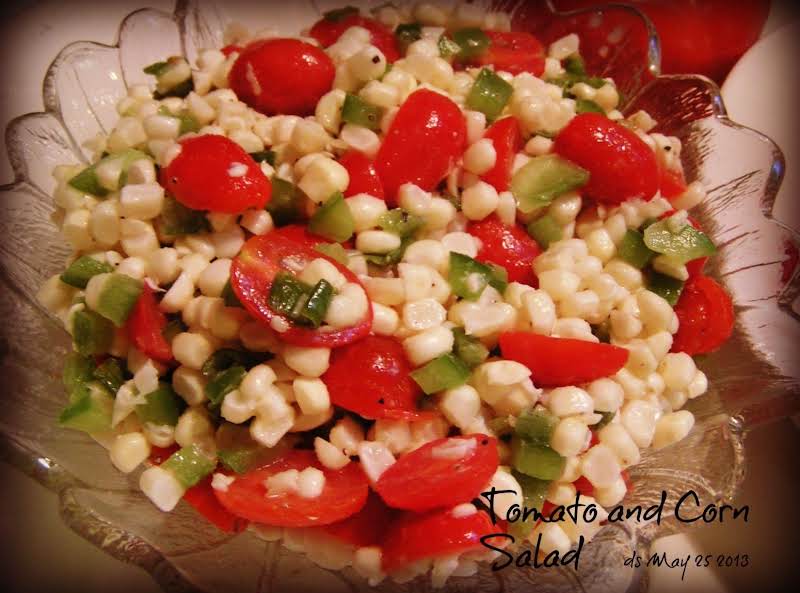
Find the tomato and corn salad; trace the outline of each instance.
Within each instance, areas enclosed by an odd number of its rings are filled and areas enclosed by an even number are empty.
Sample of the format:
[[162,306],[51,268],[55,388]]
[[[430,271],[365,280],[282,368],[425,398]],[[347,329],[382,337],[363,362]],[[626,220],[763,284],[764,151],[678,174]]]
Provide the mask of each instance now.
[[684,181],[678,139],[651,132],[656,124],[645,111],[623,116],[614,82],[585,73],[574,33],[545,47],[529,33],[511,32],[506,14],[422,4],[402,9],[385,6],[368,15],[350,7],[328,13],[299,38],[230,27],[224,48],[201,51],[196,65],[174,56],[147,67],[155,87],[134,86],[120,103],[117,127],[90,144],[97,156],[89,166],[56,167],[55,219],[75,254],[42,288],[39,301],[62,320],[74,343],[62,373],[69,400],[60,425],[89,433],[108,449],[112,464],[126,474],[141,468],[140,489],[164,512],[184,499],[223,531],[250,529],[304,552],[327,569],[351,566],[373,584],[388,576],[402,582],[431,570],[434,584],[476,572],[478,561],[492,557],[479,538],[506,528],[546,552],[566,552],[582,537],[590,539],[603,521],[492,524],[481,493],[498,488],[493,507],[502,520],[513,504],[549,510],[573,502],[577,493],[605,509],[621,502],[629,488],[627,471],[648,447],[663,448],[687,436],[695,421],[685,402],[706,392],[708,381],[691,356],[716,351],[731,333],[734,319],[730,297],[702,268],[716,248],[687,212],[706,197],[701,183]]

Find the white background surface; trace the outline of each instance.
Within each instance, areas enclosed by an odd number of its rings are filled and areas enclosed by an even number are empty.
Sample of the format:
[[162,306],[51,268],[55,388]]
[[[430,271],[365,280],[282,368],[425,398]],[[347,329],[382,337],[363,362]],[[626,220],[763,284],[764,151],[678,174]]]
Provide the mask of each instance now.
[[[748,440],[749,474],[738,503],[752,505],[752,521],[701,529],[690,536],[665,537],[658,546],[672,556],[690,554],[749,554],[752,562],[747,569],[702,570],[690,567],[682,583],[679,570],[659,569],[651,574],[653,593],[747,591],[787,578],[792,573],[797,584],[796,551],[799,547],[800,512],[792,507],[799,484],[794,457],[800,443],[797,430],[788,422],[756,431]],[[147,593],[160,591],[142,570],[117,561],[94,548],[64,526],[58,515],[56,496],[16,470],[0,462],[0,534],[6,566],[0,578],[4,591],[68,591],[80,589],[83,593],[130,591]],[[170,11],[173,3],[165,0],[65,1],[39,1],[0,25],[0,51],[6,84],[0,87],[0,126],[4,129],[9,120],[24,113],[41,110],[41,81],[48,65],[62,47],[77,39],[115,43],[117,25],[128,13],[145,5]],[[771,113],[782,113],[775,104],[795,113],[797,94],[782,92],[782,74],[797,71],[795,53],[782,68],[769,61],[769,68],[763,68],[765,57],[750,69],[761,76],[756,84],[742,83],[751,90],[746,95],[738,88],[727,104],[734,120],[765,130],[779,140],[796,141],[795,128]],[[790,202],[783,192],[780,214],[797,220],[796,195]],[[0,157],[0,182],[12,181],[4,145]],[[788,13],[778,10],[770,18],[765,31],[772,31],[784,23]],[[768,83],[778,85],[766,91]]]

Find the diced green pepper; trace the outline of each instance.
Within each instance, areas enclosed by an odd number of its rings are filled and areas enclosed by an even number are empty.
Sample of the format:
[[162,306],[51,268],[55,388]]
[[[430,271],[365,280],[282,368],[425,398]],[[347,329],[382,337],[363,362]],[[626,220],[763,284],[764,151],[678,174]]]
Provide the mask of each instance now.
[[367,261],[375,265],[383,267],[396,264],[401,260],[406,249],[413,241],[412,237],[402,238],[400,247],[386,254],[365,254],[364,256]]
[[356,95],[348,93],[342,107],[341,117],[342,121],[367,128],[374,131],[380,129],[380,123],[383,111],[380,107],[370,104]]
[[302,206],[305,195],[292,183],[275,175],[271,177],[272,189],[272,196],[266,208],[271,215],[275,224],[281,226],[297,222],[303,219],[304,215]]
[[161,106],[158,111],[159,114],[164,116],[176,118],[180,121],[179,134],[181,135],[192,132],[197,132],[201,127],[199,123],[193,115],[187,111],[183,110],[177,114],[172,113],[166,106]]
[[202,365],[201,372],[205,377],[211,378],[215,376],[219,373],[233,366],[240,366],[249,369],[263,362],[269,358],[271,354],[265,353],[260,353],[243,350],[237,350],[229,348],[224,348],[214,352]]
[[224,303],[226,307],[237,307],[241,308],[243,307],[234,292],[231,285],[230,280],[228,280],[225,285],[221,294],[221,298],[223,298]]
[[457,55],[461,50],[461,46],[444,34],[440,36],[438,43],[438,48],[441,57],[446,59]]
[[479,339],[466,334],[464,329],[460,327],[453,328],[454,342],[454,352],[468,367],[472,368],[484,362],[489,357],[489,350]]
[[150,75],[157,76],[163,73],[167,68],[169,64],[165,61],[160,61],[151,64],[142,69],[144,73]]
[[411,377],[422,389],[427,395],[456,387],[465,383],[470,376],[470,369],[461,359],[452,354],[448,353],[429,362],[425,365],[411,372]]
[[409,213],[401,208],[396,208],[383,213],[378,219],[378,226],[383,230],[397,235],[403,238],[411,236],[420,228],[424,225],[424,220],[420,217]]
[[64,386],[68,393],[84,385],[94,379],[95,364],[94,360],[89,356],[82,355],[77,352],[70,352],[66,357],[62,372],[62,381]]
[[187,489],[195,485],[211,473],[216,466],[216,459],[210,457],[196,445],[194,444],[182,448],[175,452],[165,461],[161,465],[162,468],[171,472],[176,479]]
[[618,257],[636,268],[641,269],[645,267],[657,254],[645,245],[642,233],[633,229],[628,229],[619,244],[617,253]]
[[563,65],[564,70],[569,74],[580,76],[586,75],[585,65],[582,57],[578,54],[573,54],[564,59]]
[[556,480],[562,475],[566,459],[560,455],[548,446],[537,445],[520,438],[514,438],[512,442],[512,463],[514,468],[522,473],[541,480]]
[[104,197],[109,193],[107,189],[101,186],[95,170],[94,164],[84,169],[68,181],[68,185],[79,191],[100,197]]
[[90,278],[98,274],[105,273],[109,273],[113,271],[113,267],[107,263],[99,261],[89,256],[81,256],[69,265],[69,266],[60,277],[61,281],[74,287],[84,289]]
[[491,285],[501,293],[505,290],[507,283],[499,269],[485,264],[465,255],[455,252],[451,252],[448,279],[453,293],[460,297],[470,300],[478,299],[487,285]]
[[170,319],[161,332],[163,336],[169,344],[174,338],[180,333],[187,331],[187,327],[180,318]]
[[343,246],[339,243],[321,243],[315,246],[315,250],[324,255],[334,260],[343,265],[347,265],[349,257]]
[[304,306],[298,315],[303,319],[308,322],[314,327],[319,327],[324,318],[334,294],[334,288],[330,283],[322,278],[312,289]]
[[[522,490],[523,504],[526,509],[537,509],[541,514],[551,482],[550,480],[544,480],[529,476],[520,472],[512,470],[512,475],[518,482]],[[532,531],[535,526],[536,522],[532,514],[528,520],[523,522],[521,516],[519,521],[509,523],[510,532],[517,540],[526,538]]]
[[323,14],[323,18],[328,21],[335,22],[339,22],[351,16],[358,15],[359,13],[359,9],[349,5],[344,7],[328,11]]
[[304,303],[306,298],[312,287],[288,272],[279,272],[275,277],[271,286],[268,301],[270,308],[277,313],[287,316],[292,316],[293,312],[301,301]]
[[263,151],[255,152],[250,154],[254,161],[258,163],[265,162],[265,161],[272,166],[274,166],[276,161],[276,155],[274,151],[270,150],[265,150]]
[[517,202],[518,207],[522,213],[529,213],[549,204],[557,197],[582,186],[589,180],[589,172],[582,168],[554,154],[549,154],[533,158],[513,175],[511,183],[511,190]]
[[287,439],[282,439],[273,447],[268,448],[261,445],[253,439],[247,426],[223,422],[217,432],[216,437],[216,443],[218,447],[217,455],[223,467],[239,474],[245,474],[255,468],[260,467],[273,460],[284,455],[291,447]]
[[497,416],[488,421],[487,425],[492,432],[498,436],[508,435],[513,433],[514,429],[510,421],[509,416]]
[[93,372],[93,377],[113,394],[116,393],[124,382],[124,370],[122,364],[118,358],[110,357],[98,365]]
[[213,377],[205,386],[205,393],[211,405],[215,407],[219,405],[227,394],[238,388],[247,373],[245,368],[237,365],[220,372]]
[[556,416],[543,407],[539,406],[525,411],[517,418],[515,428],[515,434],[519,437],[533,444],[544,446],[549,446],[554,431],[559,421]]
[[453,32],[453,41],[459,45],[460,49],[458,56],[459,60],[464,60],[482,55],[488,50],[490,44],[490,40],[487,34],[479,28],[465,28]]
[[163,205],[162,211],[159,218],[160,224],[160,229],[164,235],[171,236],[178,236],[203,232],[209,230],[209,224],[204,212],[191,209],[182,204],[170,196],[166,196]]
[[399,48],[402,53],[405,53],[409,45],[422,38],[421,23],[408,23],[398,25],[395,31],[395,35]]
[[562,227],[558,224],[552,216],[546,214],[531,222],[527,227],[528,234],[544,249],[547,249],[549,245],[562,239],[563,235]]
[[651,224],[644,232],[644,242],[647,247],[658,253],[663,254],[683,263],[706,256],[714,255],[716,248],[707,235],[694,228],[691,224],[687,223],[677,232],[672,232],[670,218]]
[[322,237],[338,242],[343,242],[349,239],[354,233],[355,225],[351,212],[341,193],[337,192],[318,208],[309,221],[309,231]]
[[141,423],[151,423],[155,425],[167,425],[174,426],[177,424],[181,409],[181,401],[174,391],[171,385],[165,382],[160,382],[158,388],[144,396],[145,403],[140,404],[135,407],[135,411]]
[[499,116],[508,102],[513,92],[513,86],[504,80],[489,68],[483,68],[476,79],[467,96],[465,103],[467,107],[473,110],[483,112],[490,122]]
[[103,282],[98,295],[95,311],[119,327],[124,325],[141,293],[143,286],[142,281],[120,273],[111,273]]
[[664,274],[651,270],[647,277],[647,288],[651,291],[665,299],[671,306],[675,306],[683,290],[685,282]]
[[598,113],[605,116],[605,110],[593,101],[585,99],[577,99],[575,107],[576,113]]
[[108,320],[93,311],[85,309],[75,312],[72,318],[72,332],[75,349],[82,355],[87,356],[107,353],[113,341],[115,332],[113,324]]
[[111,423],[114,399],[104,388],[96,384],[89,384],[87,393],[77,400],[70,403],[61,413],[58,421],[61,426],[89,433],[103,432],[111,429]]

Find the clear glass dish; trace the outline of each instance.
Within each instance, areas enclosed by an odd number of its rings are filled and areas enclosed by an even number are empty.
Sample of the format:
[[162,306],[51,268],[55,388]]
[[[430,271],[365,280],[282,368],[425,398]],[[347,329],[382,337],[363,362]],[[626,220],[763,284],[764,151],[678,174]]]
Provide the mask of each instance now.
[[[124,476],[112,468],[104,449],[83,434],[58,428],[54,422],[64,403],[59,370],[69,344],[65,331],[34,300],[40,282],[60,269],[69,252],[51,222],[52,169],[56,164],[85,162],[89,155],[81,144],[99,132],[110,130],[117,118],[115,105],[128,85],[148,82],[141,67],[169,55],[182,53],[193,61],[199,48],[219,46],[226,17],[218,5],[183,0],[172,15],[147,9],[130,14],[121,25],[116,47],[78,41],[62,49],[48,70],[44,85],[44,112],[22,116],[8,125],[6,140],[15,176],[14,183],[0,188],[0,255],[1,375],[7,386],[0,414],[0,450],[5,458],[59,494],[63,518],[72,529],[113,556],[143,567],[168,591],[356,591],[370,588],[351,571],[327,571],[273,542],[265,542],[250,531],[234,535],[220,533],[183,503],[171,514],[162,514],[137,490],[138,475]],[[626,96],[625,112],[646,108],[659,123],[660,131],[679,136],[684,143],[684,163],[690,180],[700,178],[711,192],[698,217],[721,250],[711,270],[732,291],[738,319],[733,337],[722,349],[699,362],[709,378],[710,394],[690,402],[698,422],[688,438],[659,452],[649,452],[631,472],[635,487],[624,504],[652,504],[662,492],[697,491],[703,504],[731,500],[743,478],[743,432],[750,426],[792,414],[800,408],[800,369],[796,354],[800,333],[797,303],[800,287],[797,271],[785,264],[787,244],[797,244],[797,231],[778,224],[770,216],[784,168],[781,151],[766,137],[729,120],[715,83],[699,76],[658,76],[658,41],[650,24],[634,10],[615,6],[554,16],[537,33],[547,40],[566,32],[579,32],[588,63],[615,77]],[[446,591],[523,591],[535,583],[537,591],[645,591],[646,571],[623,568],[623,560],[634,549],[645,555],[652,539],[687,527],[666,516],[660,525],[630,522],[608,525],[583,551],[580,570],[509,569],[494,574],[487,566],[475,577],[449,579]],[[261,7],[262,22],[246,20],[258,14],[252,6],[232,16],[294,34],[335,3],[327,0]],[[427,591],[427,579],[401,585],[386,581],[377,588],[382,591]],[[614,23],[616,44],[594,33],[605,24]]]

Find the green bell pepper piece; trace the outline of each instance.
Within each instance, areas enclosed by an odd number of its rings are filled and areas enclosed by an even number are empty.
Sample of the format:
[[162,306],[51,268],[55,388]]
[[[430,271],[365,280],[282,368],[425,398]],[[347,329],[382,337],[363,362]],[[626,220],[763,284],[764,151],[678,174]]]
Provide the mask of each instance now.
[[589,172],[574,164],[553,154],[549,154],[533,158],[513,175],[511,183],[511,190],[517,202],[518,207],[522,213],[529,213],[549,204],[557,197],[584,185],[589,180]]
[[557,417],[543,407],[539,406],[526,410],[517,418],[515,428],[516,435],[532,444],[543,446],[549,446],[554,431],[559,421]]
[[489,350],[480,340],[472,336],[467,335],[464,329],[460,327],[453,328],[454,342],[454,346],[453,351],[468,367],[472,368],[484,362],[489,357]]
[[354,234],[355,224],[351,212],[341,193],[337,192],[318,208],[309,221],[309,230],[313,233],[320,236],[340,243],[349,239]]
[[107,263],[99,261],[89,256],[81,256],[69,265],[65,271],[60,276],[61,281],[76,288],[85,289],[88,282],[93,276],[103,273],[108,273],[113,272],[113,267]]
[[513,93],[513,86],[504,80],[493,71],[487,68],[483,68],[476,79],[465,101],[467,107],[473,110],[483,112],[490,122],[499,116]]
[[75,349],[82,355],[87,356],[106,353],[110,348],[114,338],[115,331],[112,323],[95,312],[85,309],[76,312],[72,318],[72,332]]
[[103,432],[111,429],[111,423],[114,400],[107,390],[97,384],[90,383],[86,393],[78,399],[70,403],[61,413],[58,420],[59,425],[69,428],[89,433]]
[[514,438],[512,442],[512,465],[519,472],[541,480],[556,480],[562,475],[566,459],[548,446],[537,445],[520,438]]
[[647,289],[665,299],[671,306],[675,306],[683,290],[685,283],[682,281],[667,275],[651,270],[647,277]]
[[424,393],[430,394],[456,387],[465,383],[470,376],[470,369],[461,359],[452,354],[448,353],[429,362],[425,365],[411,372],[411,377],[422,389]]
[[502,294],[507,286],[507,281],[497,267],[492,267],[465,255],[455,252],[450,252],[449,282],[453,293],[460,297],[470,300],[477,300],[487,285],[491,285]]
[[563,235],[563,229],[555,220],[552,216],[546,214],[531,222],[527,227],[527,232],[543,249],[547,249],[549,245],[562,239]]
[[184,488],[189,488],[195,485],[211,473],[212,473],[216,466],[216,459],[208,456],[197,445],[193,444],[187,447],[183,447],[171,455],[167,460],[162,463],[161,467],[171,472]]
[[657,254],[646,246],[644,242],[643,234],[636,230],[628,229],[619,244],[617,253],[618,257],[633,266],[639,269],[643,269]]
[[181,410],[181,401],[172,388],[171,384],[164,382],[160,382],[157,389],[145,395],[145,403],[136,405],[135,412],[142,423],[151,423],[157,425],[167,425],[174,426],[177,424]]
[[707,235],[695,229],[691,224],[687,223],[677,232],[672,232],[670,218],[651,224],[644,232],[644,243],[651,250],[668,256],[683,263],[706,256],[714,255],[716,248]]
[[380,123],[383,112],[382,108],[371,104],[362,99],[356,95],[348,93],[342,106],[341,117],[342,121],[367,128],[371,130],[376,131],[380,129]]

